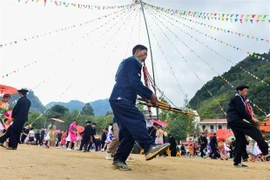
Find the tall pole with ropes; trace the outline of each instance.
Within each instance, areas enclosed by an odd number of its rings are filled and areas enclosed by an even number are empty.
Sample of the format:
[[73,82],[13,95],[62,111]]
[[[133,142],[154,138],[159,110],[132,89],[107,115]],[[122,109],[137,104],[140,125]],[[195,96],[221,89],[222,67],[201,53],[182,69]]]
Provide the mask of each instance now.
[[[149,48],[151,59],[152,73],[154,86],[156,86],[155,75],[154,64],[153,60],[153,56],[151,44],[150,37],[149,33],[148,26],[145,14],[143,5],[142,0],[137,0],[139,1],[134,1],[140,3],[143,16],[146,29],[148,39],[149,47]],[[157,107],[156,109],[157,119],[159,119],[159,111]],[[155,93],[156,95],[156,92]]]

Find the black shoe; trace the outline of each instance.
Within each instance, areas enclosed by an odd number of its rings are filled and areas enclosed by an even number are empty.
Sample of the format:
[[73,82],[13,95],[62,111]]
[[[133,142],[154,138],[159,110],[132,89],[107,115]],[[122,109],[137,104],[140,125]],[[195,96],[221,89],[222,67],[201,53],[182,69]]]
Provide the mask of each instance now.
[[244,167],[244,168],[248,167],[248,166],[241,163],[234,163],[233,165],[236,167]]
[[1,145],[3,148],[4,144],[5,143],[0,143],[0,147]]
[[8,147],[7,150],[17,150],[17,148]]
[[149,150],[145,153],[145,157],[147,161],[152,159],[156,157],[158,154],[162,153],[167,150],[170,146],[170,143],[166,143],[161,145],[156,145],[150,146]]
[[115,160],[117,161],[113,161],[112,165],[114,165],[114,167],[121,170],[130,171],[131,169],[126,163],[119,160]]

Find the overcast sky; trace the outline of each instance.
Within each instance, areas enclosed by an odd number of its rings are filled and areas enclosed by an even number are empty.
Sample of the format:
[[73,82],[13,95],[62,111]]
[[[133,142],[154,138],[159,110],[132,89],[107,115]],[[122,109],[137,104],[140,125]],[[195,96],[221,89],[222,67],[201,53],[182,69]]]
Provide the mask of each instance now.
[[[114,84],[114,77],[117,67],[121,60],[131,55],[131,50],[133,46],[139,43],[149,47],[141,11],[137,8],[131,11],[127,10],[118,16],[114,15],[94,21],[86,25],[76,27],[70,30],[57,32],[43,37],[36,38],[14,45],[10,45],[0,48],[0,83],[20,88],[25,87],[33,89],[44,105],[52,101],[60,101],[67,102],[74,99],[86,102],[108,98]],[[193,97],[197,90],[201,88],[204,83],[218,75],[215,70],[220,74],[229,70],[232,64],[223,59],[175,27],[177,26],[186,32],[236,63],[245,58],[247,51],[260,53],[268,52],[269,44],[261,41],[256,41],[206,28],[202,26],[182,20],[180,24],[170,25],[172,21],[165,16],[159,17],[146,9],[146,15],[150,30],[157,84],[172,101],[178,106],[182,106],[184,97],[172,73],[173,70],[184,93],[188,94],[189,99]],[[86,10],[69,7],[58,7],[48,1],[46,8],[42,2],[36,3],[29,2],[25,4],[23,0],[19,3],[15,0],[0,0],[0,44],[46,33],[57,29],[79,24],[105,15],[118,10]],[[269,14],[270,10],[269,1],[228,1],[211,1],[187,0],[183,1],[171,0],[149,0],[148,3],[164,7],[182,10],[206,12],[250,14]],[[265,39],[270,39],[269,23],[234,23],[219,21],[213,21],[191,18],[196,21]],[[86,0],[74,1],[66,0],[66,2],[74,2],[92,5],[121,5],[131,3],[131,1],[123,0]],[[183,24],[244,49],[243,52],[225,46],[183,26]],[[214,71],[180,42],[183,41],[212,67]],[[161,21],[179,37],[181,41],[173,36],[159,21]],[[2,75],[20,68],[20,71],[3,79]],[[157,39],[172,69],[168,65],[157,43]],[[171,43],[175,45],[188,63],[184,61],[182,57],[174,48]],[[150,57],[147,58],[147,65],[151,73]],[[39,61],[25,68],[23,66],[35,61]],[[164,35],[160,28],[164,30],[169,40]],[[198,75],[199,79],[194,75],[193,70]],[[81,38],[88,33],[89,35]]]

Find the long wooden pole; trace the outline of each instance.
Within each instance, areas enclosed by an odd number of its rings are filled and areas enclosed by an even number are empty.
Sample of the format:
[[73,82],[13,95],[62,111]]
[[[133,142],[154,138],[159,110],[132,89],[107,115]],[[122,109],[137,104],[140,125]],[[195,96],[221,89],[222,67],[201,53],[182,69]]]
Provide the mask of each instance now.
[[[148,40],[149,45],[149,49],[151,57],[152,73],[154,86],[156,86],[155,77],[155,72],[154,68],[153,55],[152,50],[150,37],[149,33],[148,26],[145,14],[143,5],[142,0],[140,0],[141,7],[143,16],[144,17],[144,21],[146,29]],[[159,112],[158,108],[156,108],[157,118],[158,120],[159,118]],[[156,95],[156,92],[155,93]]]

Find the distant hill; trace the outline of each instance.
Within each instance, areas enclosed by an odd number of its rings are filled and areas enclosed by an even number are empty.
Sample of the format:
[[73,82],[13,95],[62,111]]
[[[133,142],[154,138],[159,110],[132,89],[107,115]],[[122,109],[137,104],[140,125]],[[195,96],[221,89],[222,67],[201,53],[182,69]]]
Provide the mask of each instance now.
[[[245,84],[250,87],[249,92],[248,98],[260,107],[264,112],[265,110],[268,114],[270,110],[270,87],[264,84],[252,77],[248,73],[241,71],[240,67],[252,73],[268,83],[270,83],[270,62],[263,61],[253,57],[248,57],[234,66],[227,72],[222,75],[225,78],[235,86]],[[209,81],[199,90],[197,92],[194,97],[190,100],[190,104],[192,108],[197,110],[202,119],[207,118],[223,118],[226,116],[222,112],[218,106],[216,101],[218,101],[222,107],[226,112],[230,98],[237,92],[229,85],[220,77],[215,77]],[[253,107],[255,114],[261,117],[265,115],[255,107]],[[270,54],[261,54],[261,56],[270,59]],[[205,88],[206,88],[212,93],[213,97],[211,97]],[[215,102],[214,97],[216,100]]]
[[70,112],[76,109],[78,110],[82,110],[81,109],[84,105],[84,103],[80,101],[74,100],[69,101],[71,102],[51,102],[45,106],[47,107],[45,108],[50,108],[52,106],[56,105],[60,105],[64,106],[69,109]]
[[[92,107],[93,107],[95,116],[105,115],[110,109],[110,107],[108,99],[100,99],[102,100],[98,100],[91,102],[90,103]],[[50,102],[50,103],[46,105],[46,107],[50,107],[52,104],[55,105],[62,105],[66,107],[71,111],[72,111],[76,109],[80,111],[81,109],[81,108],[86,104],[80,101],[71,100],[71,101],[66,103],[64,102]]]
[[[43,105],[37,96],[36,97],[33,91],[29,91],[28,95],[27,96],[31,102],[32,103],[31,106],[30,111],[33,112],[38,112],[43,113],[46,109],[46,108],[56,105],[62,105],[68,108],[70,112],[76,109],[80,111],[81,109],[85,104],[85,103],[76,100],[72,100],[69,102],[51,102],[45,106]],[[109,110],[110,112],[110,105],[108,99],[102,99],[91,102],[90,103],[92,107],[93,107],[95,116],[105,115]],[[19,99],[19,95],[17,94],[14,95],[12,95],[10,102],[12,107],[14,107],[16,103],[14,101]]]
[[[27,96],[31,102],[31,106],[30,111],[33,112],[33,111],[43,113],[46,109],[45,107],[41,102],[37,96],[35,96],[33,91],[29,91],[28,95]],[[14,107],[15,103],[16,102],[14,101],[19,99],[19,95],[17,94],[13,94],[15,95],[12,95],[10,102],[11,102],[11,106]]]
[[92,107],[93,107],[95,116],[105,115],[109,110],[110,112],[111,106],[110,108],[109,100],[107,99],[102,99],[98,100],[95,101],[91,102],[90,103]]

